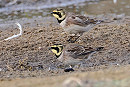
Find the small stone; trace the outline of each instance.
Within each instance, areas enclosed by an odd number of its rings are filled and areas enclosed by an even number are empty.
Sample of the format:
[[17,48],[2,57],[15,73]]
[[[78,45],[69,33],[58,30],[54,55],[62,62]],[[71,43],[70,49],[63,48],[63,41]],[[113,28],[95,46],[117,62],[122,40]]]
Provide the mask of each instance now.
[[0,68],[0,71],[2,71],[2,68]]
[[71,72],[69,71],[73,72],[75,70],[72,68],[68,68],[63,70],[66,72]]

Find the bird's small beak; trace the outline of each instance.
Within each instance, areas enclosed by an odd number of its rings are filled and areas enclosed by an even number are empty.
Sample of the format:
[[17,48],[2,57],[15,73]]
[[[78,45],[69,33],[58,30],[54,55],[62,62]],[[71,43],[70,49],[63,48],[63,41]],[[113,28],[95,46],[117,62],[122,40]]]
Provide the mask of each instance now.
[[53,14],[53,12],[50,13]]
[[50,50],[51,50],[51,47],[47,48]]

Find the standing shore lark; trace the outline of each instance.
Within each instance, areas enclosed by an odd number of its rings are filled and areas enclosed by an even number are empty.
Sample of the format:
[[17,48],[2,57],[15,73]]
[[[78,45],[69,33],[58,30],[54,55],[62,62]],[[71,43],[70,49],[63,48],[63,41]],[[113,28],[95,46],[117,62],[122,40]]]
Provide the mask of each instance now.
[[59,24],[61,25],[65,32],[72,34],[74,36],[79,36],[80,37],[83,33],[88,31],[98,24],[102,23],[101,22],[101,20],[98,20],[90,19],[87,17],[79,15],[77,15],[73,13],[68,13],[70,12],[66,13],[63,9],[59,8],[52,11],[54,12],[50,13],[54,15],[53,16],[57,19]]
[[88,61],[86,60],[90,59],[93,54],[94,53],[103,49],[103,47],[98,47],[94,49],[90,47],[88,48],[81,45],[76,44],[72,43],[65,46],[65,47],[62,45],[57,45],[59,44],[50,47],[50,49],[55,55],[59,61],[64,63],[65,65],[69,65],[73,66],[80,63],[85,60]]

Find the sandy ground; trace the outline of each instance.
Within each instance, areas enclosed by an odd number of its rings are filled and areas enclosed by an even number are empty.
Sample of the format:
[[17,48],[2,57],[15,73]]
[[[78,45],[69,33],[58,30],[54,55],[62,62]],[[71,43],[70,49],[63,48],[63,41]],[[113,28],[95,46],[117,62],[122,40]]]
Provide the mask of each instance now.
[[130,72],[127,70],[130,69],[130,67],[129,65],[125,66],[127,65],[118,67],[114,68],[111,68],[113,67],[103,70],[101,70],[92,72],[90,71],[91,72],[74,73],[68,73],[67,75],[55,76],[48,77],[44,78],[27,78],[23,79],[19,78],[11,79],[1,79],[0,84],[1,87],[129,87],[130,83],[130,76],[129,78]]
[[[94,54],[90,60],[86,61],[86,63],[78,69],[77,69],[73,72],[66,73],[61,67],[65,67],[63,66],[65,65],[58,61],[57,60],[53,53],[49,50],[48,51],[48,47],[56,43],[59,44],[65,44],[63,45],[70,44],[67,42],[69,34],[64,33],[63,29],[59,26],[54,18],[52,18],[36,20],[30,21],[37,26],[33,27],[32,27],[30,22],[22,24],[23,28],[23,35],[17,38],[16,38],[6,41],[2,40],[8,37],[18,33],[20,31],[16,28],[8,27],[7,29],[1,30],[0,31],[0,76],[1,80],[0,83],[0,87],[8,87],[8,86],[12,87],[16,86],[17,87],[26,87],[24,86],[32,87],[36,86],[41,87],[50,87],[53,85],[57,86],[58,85],[62,85],[65,79],[72,76],[76,77],[79,83],[81,79],[81,85],[88,85],[88,87],[101,87],[101,86],[98,85],[103,85],[107,84],[108,86],[109,87],[115,85],[114,87],[119,87],[117,83],[120,83],[120,87],[128,87],[128,85],[130,81],[129,71],[130,65],[129,67],[130,61],[130,17],[122,17],[118,18],[112,17],[110,15],[106,21],[109,23],[103,23],[99,25],[98,25],[92,30],[83,34],[76,43],[79,44],[89,47],[96,47],[103,46],[104,48],[103,50]],[[107,86],[102,86],[102,87],[106,87]],[[69,87],[73,87],[75,86],[71,86]],[[45,21],[46,19],[46,22],[42,22]],[[126,84],[126,86],[123,85]],[[115,68],[118,67],[120,68]]]

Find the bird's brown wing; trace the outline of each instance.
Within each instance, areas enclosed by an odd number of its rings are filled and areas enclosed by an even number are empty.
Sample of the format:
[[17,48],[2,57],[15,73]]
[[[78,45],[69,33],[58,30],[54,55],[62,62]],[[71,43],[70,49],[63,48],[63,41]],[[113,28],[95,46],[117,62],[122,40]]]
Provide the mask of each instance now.
[[93,52],[94,49],[90,48],[87,48],[81,45],[74,44],[70,44],[72,45],[66,46],[66,52],[70,54],[68,55],[76,59],[83,59],[84,57],[82,56],[85,56]]
[[75,15],[73,14],[67,17],[67,21],[66,25],[68,26],[72,24],[73,24],[81,26],[86,26],[90,24],[95,24],[99,21],[92,19],[90,19],[87,17],[79,15]]
[[87,17],[81,15],[77,15],[75,16],[79,18],[83,20],[82,21],[86,24],[95,24],[100,21],[102,20],[98,20]]
[[90,47],[89,48],[85,47],[84,46],[85,51],[77,55],[78,56],[83,58],[83,59],[87,57],[88,55],[89,57],[89,53],[90,54],[97,51],[101,51],[104,47],[98,47],[94,49]]
[[81,26],[86,26],[85,21],[84,23],[83,19],[80,18],[75,16],[76,15],[72,15],[67,18],[67,22],[66,25],[68,26],[72,24],[78,25]]
[[78,44],[72,43],[70,44],[69,44],[65,47],[64,51],[66,51],[68,55],[74,58],[75,59],[84,59],[88,57],[91,53],[102,50],[104,47],[96,47],[98,48],[86,47]]

